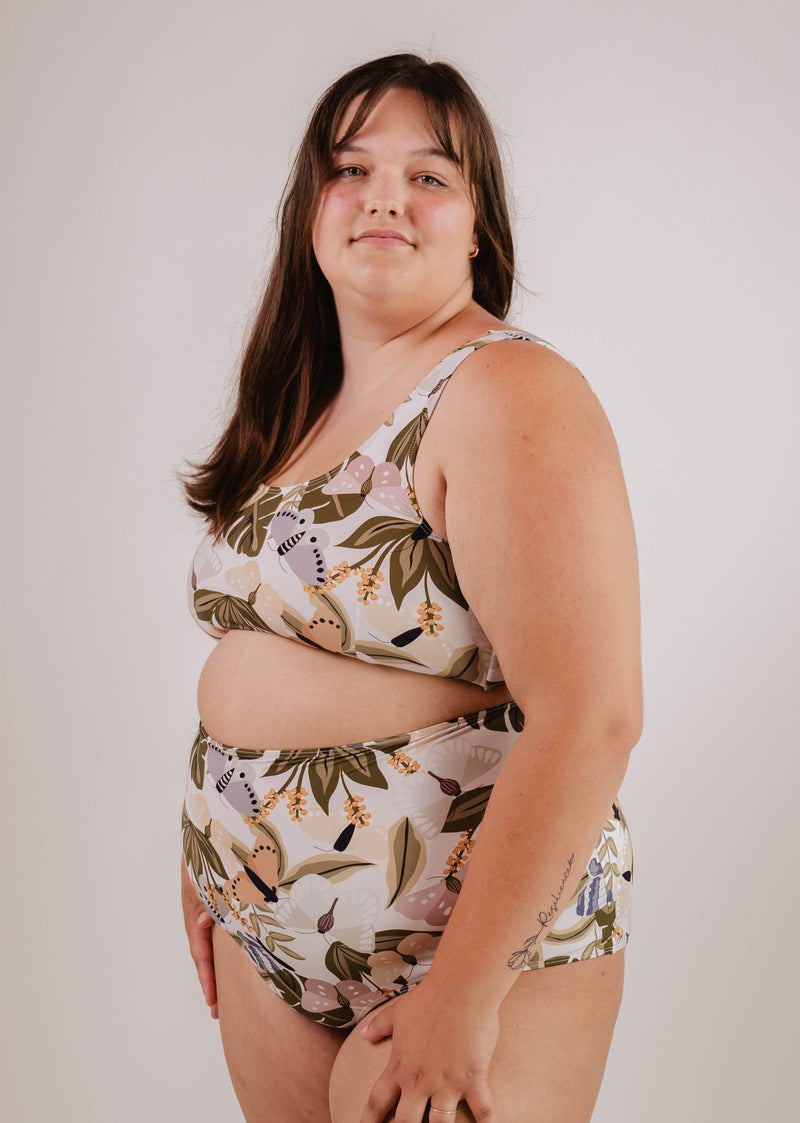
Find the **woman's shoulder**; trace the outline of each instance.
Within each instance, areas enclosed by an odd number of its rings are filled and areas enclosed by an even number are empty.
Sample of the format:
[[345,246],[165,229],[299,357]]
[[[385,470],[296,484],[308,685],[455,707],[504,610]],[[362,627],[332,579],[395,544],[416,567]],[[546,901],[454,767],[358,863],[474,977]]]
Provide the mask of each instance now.
[[465,396],[474,395],[486,397],[489,390],[493,398],[506,395],[513,403],[516,391],[523,390],[542,393],[572,386],[591,390],[588,380],[577,365],[564,351],[551,341],[527,329],[507,324],[488,330],[480,340],[481,344],[464,363],[458,383]]
[[440,468],[446,481],[450,475],[449,466],[463,458],[465,450],[496,449],[507,444],[512,434],[521,432],[524,443],[544,432],[544,427],[573,433],[594,434],[603,442],[610,439],[610,425],[600,402],[580,368],[556,345],[532,332],[509,325],[494,334],[491,345],[478,347],[461,365],[458,379],[453,379],[443,400],[439,422]]

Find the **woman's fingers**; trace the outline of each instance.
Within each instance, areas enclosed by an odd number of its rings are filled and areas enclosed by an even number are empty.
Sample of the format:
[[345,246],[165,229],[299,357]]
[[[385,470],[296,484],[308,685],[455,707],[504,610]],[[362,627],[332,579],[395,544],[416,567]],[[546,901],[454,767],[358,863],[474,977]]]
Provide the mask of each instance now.
[[190,937],[190,947],[207,1004],[211,1007],[211,1017],[218,1018],[217,1000],[212,941],[213,919],[204,911],[202,916],[195,918],[195,935],[193,941]]
[[200,903],[189,876],[184,857],[181,856],[181,895],[184,923],[189,943],[190,953],[194,961],[206,1002],[209,1007],[212,1018],[218,1018],[218,1011],[212,942],[213,920]]

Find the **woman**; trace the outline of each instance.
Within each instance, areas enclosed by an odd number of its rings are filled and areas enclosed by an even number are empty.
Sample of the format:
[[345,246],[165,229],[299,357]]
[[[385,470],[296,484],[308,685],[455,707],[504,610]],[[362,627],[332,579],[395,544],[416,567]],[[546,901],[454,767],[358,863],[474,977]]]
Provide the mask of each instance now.
[[190,757],[183,817],[182,896],[190,946],[246,1120],[353,1123],[591,1118],[621,998],[633,867],[630,837],[616,794],[642,726],[636,545],[617,447],[603,410],[582,374],[553,347],[505,322],[513,284],[513,249],[496,141],[483,109],[459,73],[446,64],[398,54],[353,69],[328,88],[312,113],[282,205],[279,248],[243,361],[236,411],[214,452],[185,486],[190,505],[209,521],[190,573],[190,607],[201,627],[219,640],[204,666],[197,694],[201,721]]

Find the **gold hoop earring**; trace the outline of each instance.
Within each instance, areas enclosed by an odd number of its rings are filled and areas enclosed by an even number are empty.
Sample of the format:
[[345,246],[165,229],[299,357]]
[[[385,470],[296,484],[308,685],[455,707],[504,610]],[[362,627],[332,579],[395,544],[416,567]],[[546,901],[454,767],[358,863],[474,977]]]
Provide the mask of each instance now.
[[477,245],[473,247],[473,252],[470,252],[468,255],[469,258],[473,258],[477,255],[479,251],[479,247]]

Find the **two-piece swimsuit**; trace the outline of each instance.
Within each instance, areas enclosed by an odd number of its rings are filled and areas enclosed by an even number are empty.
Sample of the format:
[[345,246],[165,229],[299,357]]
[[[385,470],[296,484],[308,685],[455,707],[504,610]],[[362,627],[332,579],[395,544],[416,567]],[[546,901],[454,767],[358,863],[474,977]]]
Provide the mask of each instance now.
[[[212,919],[237,940],[275,993],[305,1016],[330,1027],[350,1029],[375,1007],[416,985],[427,972],[465,877],[492,787],[524,724],[524,714],[513,700],[412,731],[359,743],[295,750],[246,750],[214,741],[200,723],[190,754],[182,821],[183,852],[192,883]],[[557,350],[530,332],[491,330],[447,354],[359,450],[325,474],[291,486],[264,486],[239,514],[223,539],[202,538],[187,578],[190,609],[199,626],[215,639],[231,628],[266,632],[365,661],[475,683],[487,690],[505,681],[491,643],[461,594],[448,543],[428,525],[415,498],[413,470],[419,444],[443,388],[460,363],[475,350],[500,339],[522,339]],[[630,834],[617,797],[574,895],[534,951],[529,969],[564,964],[615,952],[628,944],[633,856]]]

